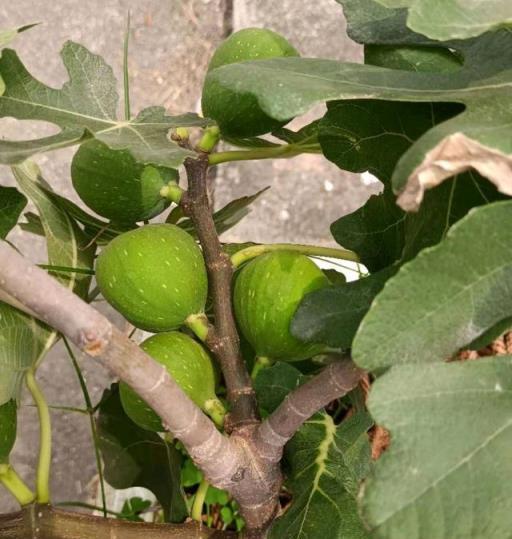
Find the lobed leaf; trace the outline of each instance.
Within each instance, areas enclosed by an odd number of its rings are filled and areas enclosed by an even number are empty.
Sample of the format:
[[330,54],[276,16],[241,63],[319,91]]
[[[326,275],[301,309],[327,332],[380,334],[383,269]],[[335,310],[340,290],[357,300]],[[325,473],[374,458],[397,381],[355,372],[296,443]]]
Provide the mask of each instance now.
[[34,140],[18,141],[0,140],[0,163],[9,164],[19,163],[35,154],[77,144],[90,137],[94,137],[112,148],[129,150],[137,161],[174,168],[180,165],[186,157],[193,154],[169,140],[168,135],[169,129],[177,127],[204,126],[209,122],[191,113],[178,116],[167,116],[162,107],[150,107],[143,110],[133,119],[122,121],[115,119],[118,97],[115,78],[111,69],[100,56],[94,55],[84,47],[69,41],[64,45],[61,55],[70,79],[61,89],[50,88],[32,77],[13,50],[5,50],[0,59],[0,72],[6,87],[4,94],[0,97],[0,117],[11,116],[18,119],[41,120],[55,124],[62,129],[58,134]]

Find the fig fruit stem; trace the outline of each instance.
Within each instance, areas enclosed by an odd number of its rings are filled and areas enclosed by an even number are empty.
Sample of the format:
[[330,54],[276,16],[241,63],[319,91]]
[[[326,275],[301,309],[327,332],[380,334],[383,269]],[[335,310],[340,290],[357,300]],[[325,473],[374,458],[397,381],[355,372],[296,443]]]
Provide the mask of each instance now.
[[262,254],[273,251],[293,251],[301,253],[308,256],[317,256],[340,259],[355,262],[360,262],[359,256],[355,252],[345,249],[324,247],[311,245],[277,243],[275,244],[266,244],[251,246],[241,250],[236,253],[230,258],[235,269],[244,263]]
[[218,427],[222,428],[227,411],[222,403],[219,399],[208,399],[204,404],[204,408],[207,413],[215,423]]
[[206,153],[210,153],[215,147],[218,143],[220,139],[220,132],[219,127],[213,126],[205,129],[202,137],[196,149],[201,152]]
[[259,356],[258,355],[255,362],[252,370],[251,375],[252,380],[255,380],[260,372],[265,369],[273,365],[274,361],[267,357]]
[[176,204],[179,204],[183,195],[184,191],[175,181],[172,181],[160,189],[160,194],[162,197],[167,199]]
[[203,342],[206,342],[208,336],[209,330],[209,325],[207,317],[204,313],[189,315],[185,321],[185,325]]
[[305,153],[321,153],[321,147],[317,144],[304,145],[296,144],[283,145],[271,147],[257,148],[246,150],[237,150],[213,153],[209,155],[208,159],[211,166],[227,162],[238,161],[283,158],[290,158]]
[[26,385],[31,394],[38,411],[40,427],[40,439],[39,458],[36,479],[36,493],[37,503],[46,504],[50,502],[50,492],[49,485],[51,464],[52,444],[51,422],[50,411],[45,398],[35,378],[35,369],[32,368],[27,371],[26,378]]
[[193,504],[191,514],[192,519],[198,522],[202,522],[202,511],[208,490],[210,485],[207,480],[203,478],[201,482],[195,495]]
[[29,487],[25,483],[10,464],[0,464],[0,482],[15,498],[21,506],[30,505],[35,499],[35,495]]

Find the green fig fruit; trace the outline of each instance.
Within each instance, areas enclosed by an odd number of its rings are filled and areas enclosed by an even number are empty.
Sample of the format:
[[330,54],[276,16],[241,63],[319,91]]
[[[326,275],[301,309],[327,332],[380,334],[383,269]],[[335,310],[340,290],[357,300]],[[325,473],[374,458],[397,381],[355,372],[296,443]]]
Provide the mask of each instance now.
[[[285,125],[290,120],[284,121],[276,120],[268,116],[260,107],[256,97],[249,94],[240,94],[235,91],[224,88],[213,78],[207,75],[202,92],[202,109],[205,116],[214,119],[220,127],[222,134],[232,137],[249,137],[261,135],[272,131]],[[252,60],[258,60],[282,57],[296,57],[300,54],[285,38],[270,30],[257,28],[246,28],[233,34],[222,43],[216,50],[208,67],[208,73],[221,66]]]
[[17,406],[15,400],[11,400],[0,406],[0,464],[5,464],[8,462],[9,456],[13,448],[16,439],[17,427]]
[[290,326],[293,316],[303,297],[308,293],[330,285],[329,280],[317,266],[307,257],[301,253],[283,250],[271,252],[257,257],[244,266],[237,277],[234,290],[234,306],[237,321],[243,334],[252,346],[258,356],[276,360],[299,360],[308,358],[323,351],[325,347],[321,345],[303,343],[290,334]]
[[[216,423],[221,424],[225,413],[224,406],[215,394],[215,370],[211,357],[200,344],[184,333],[176,332],[168,332],[152,336],[141,344],[141,348],[157,361],[163,365],[178,384],[197,405],[214,419]],[[159,417],[146,402],[142,399],[126,384],[121,381],[120,386],[121,402],[126,413],[136,424],[145,429],[160,432],[165,430]]]
[[82,144],[74,156],[71,165],[71,174],[73,186],[83,202],[97,214],[119,224],[129,224],[150,219],[164,211],[169,205],[169,201],[160,195],[160,190],[170,181],[178,180],[178,172],[173,169],[142,164],[136,161],[129,151],[112,149],[100,141],[93,140]]
[[168,224],[157,224],[142,227],[125,233],[117,237],[106,246],[98,257],[96,268],[97,283],[105,299],[136,327],[153,332],[168,331],[182,326],[189,315],[203,312],[207,296],[207,274],[201,250],[189,234],[177,226]]

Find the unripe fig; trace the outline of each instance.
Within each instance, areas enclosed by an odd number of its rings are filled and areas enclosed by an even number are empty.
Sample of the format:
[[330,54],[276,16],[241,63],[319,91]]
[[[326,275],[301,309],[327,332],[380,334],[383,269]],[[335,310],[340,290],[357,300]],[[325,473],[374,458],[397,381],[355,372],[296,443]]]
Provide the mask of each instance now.
[[106,246],[98,257],[96,268],[96,277],[98,285],[105,299],[129,321],[137,327],[152,332],[168,331],[182,326],[189,315],[200,313],[204,310],[207,294],[207,278],[205,266],[201,251],[192,237],[178,226],[167,224],[157,224],[142,227],[125,233],[117,237]]
[[275,251],[257,257],[244,266],[237,277],[234,290],[234,305],[236,318],[242,332],[254,349],[257,355],[275,360],[301,360],[320,353],[325,347],[317,344],[304,344],[290,334],[290,326],[293,316],[303,297],[309,292],[329,286],[329,281],[320,269],[307,257],[300,253],[289,251]]
[[[235,91],[221,87],[213,78],[207,76],[204,85],[202,95],[202,109],[205,116],[214,119],[218,124],[223,134],[233,137],[248,137],[261,135],[273,131],[289,122],[272,119],[261,109],[256,98],[248,94],[240,94]],[[296,57],[300,54],[285,38],[270,30],[257,28],[246,28],[233,34],[220,45],[215,52],[208,67],[208,72],[225,65],[252,60],[258,60],[282,57]]]
[[160,190],[170,181],[177,180],[178,174],[176,170],[168,168],[142,164],[136,161],[129,151],[112,149],[100,141],[92,140],[81,145],[73,158],[71,166],[71,174],[73,186],[84,203],[96,213],[117,224],[132,224],[136,222],[150,219],[165,210],[170,202],[160,195]]
[[[215,370],[210,356],[200,344],[184,333],[176,332],[168,332],[152,336],[141,344],[141,348],[157,361],[163,365],[178,384],[193,401],[219,424],[221,424],[225,412],[222,404],[215,394]],[[136,424],[148,430],[160,432],[165,430],[162,425],[159,417],[146,402],[142,399],[126,384],[121,381],[120,386],[121,402],[126,413]]]

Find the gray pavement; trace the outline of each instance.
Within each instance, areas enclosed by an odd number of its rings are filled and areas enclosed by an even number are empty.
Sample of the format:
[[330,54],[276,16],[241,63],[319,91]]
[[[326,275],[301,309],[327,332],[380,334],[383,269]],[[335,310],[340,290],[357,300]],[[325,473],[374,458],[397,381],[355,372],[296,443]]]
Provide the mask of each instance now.
[[[82,43],[111,63],[121,82],[122,44],[126,13],[131,10],[132,22],[130,61],[132,106],[134,112],[147,105],[163,104],[171,113],[197,109],[206,64],[213,50],[231,28],[237,29],[248,26],[267,26],[287,36],[305,56],[322,56],[358,62],[362,57],[361,48],[346,38],[342,10],[334,0],[283,0],[279,2],[267,0],[148,0],[142,2],[135,0],[72,0],[48,1],[19,0],[0,3],[0,29],[40,21],[44,24],[17,38],[15,47],[32,73],[51,86],[59,87],[67,78],[58,53],[62,44],[69,39]],[[215,199],[218,206],[268,185],[272,187],[255,205],[249,217],[224,236],[225,241],[245,241],[330,243],[328,226],[336,217],[358,208],[375,188],[366,187],[358,175],[345,174],[319,156],[310,155],[288,160],[224,165],[217,173]],[[87,416],[54,411],[53,415],[54,447],[52,486],[55,501],[87,499],[92,492],[88,485],[96,472]],[[60,343],[52,350],[39,372],[39,378],[50,403],[69,406],[84,406],[76,377],[63,347]],[[37,448],[37,416],[25,397],[20,416],[20,436],[13,454],[13,461],[26,481],[32,482]],[[73,150],[65,150],[41,156],[37,159],[55,190],[77,200],[70,187],[69,165]],[[40,135],[53,132],[55,127],[0,118],[0,136]],[[80,358],[94,402],[111,379],[103,369],[85,358]],[[38,240],[16,231],[11,238],[24,251],[41,260],[44,255],[44,245]],[[16,507],[10,498],[0,489],[0,513]],[[13,183],[4,168],[0,181],[3,185]],[[307,118],[297,119],[295,125],[302,125],[316,116],[310,113]]]

